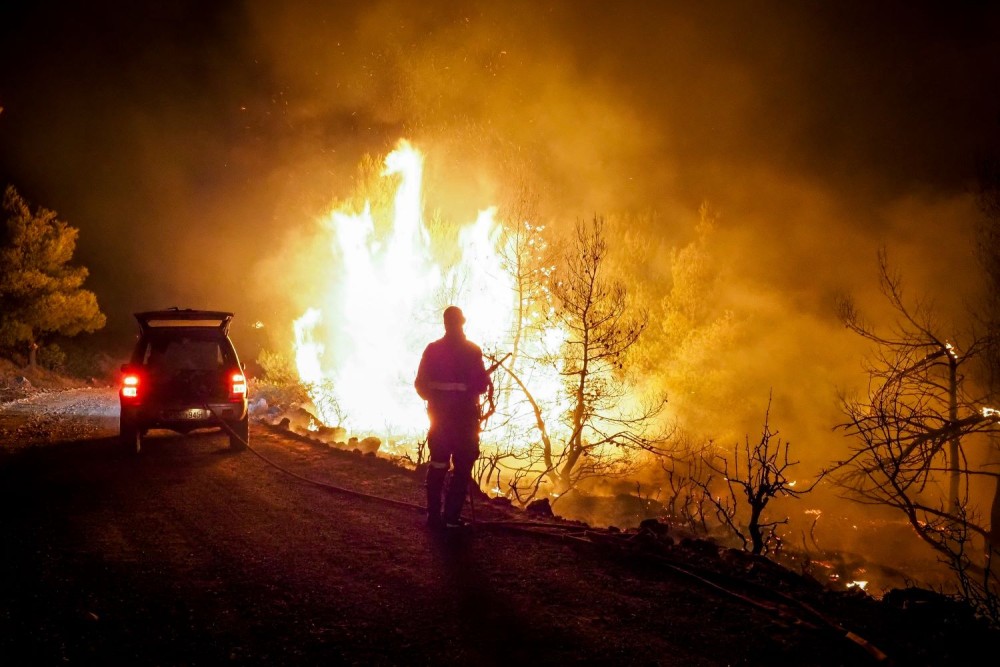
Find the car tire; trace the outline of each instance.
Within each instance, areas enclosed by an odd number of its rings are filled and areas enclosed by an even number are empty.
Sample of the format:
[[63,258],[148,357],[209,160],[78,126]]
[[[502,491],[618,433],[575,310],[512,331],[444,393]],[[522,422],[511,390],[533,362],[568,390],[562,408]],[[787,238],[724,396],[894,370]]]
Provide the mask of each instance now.
[[136,455],[141,452],[143,439],[143,430],[133,423],[124,421],[120,423],[119,440],[121,450],[127,455]]
[[242,451],[247,449],[247,444],[249,441],[249,415],[239,422],[231,422],[228,425],[232,432],[227,431],[229,434],[230,449],[234,451]]

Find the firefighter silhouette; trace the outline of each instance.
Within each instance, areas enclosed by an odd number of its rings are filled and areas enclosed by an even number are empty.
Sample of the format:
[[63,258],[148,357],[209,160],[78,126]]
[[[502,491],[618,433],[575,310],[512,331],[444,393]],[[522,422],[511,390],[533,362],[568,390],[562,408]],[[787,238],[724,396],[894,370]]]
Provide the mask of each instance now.
[[[467,339],[464,330],[465,316],[457,306],[449,306],[443,312],[444,336],[428,344],[422,355],[415,382],[416,391],[426,402],[430,425],[427,437],[430,459],[426,480],[428,525],[452,528],[462,526],[461,512],[471,479],[472,470],[479,453],[479,439],[481,426],[480,399],[490,388],[490,375],[485,367],[480,347]],[[453,469],[442,507],[442,495],[449,466]]]

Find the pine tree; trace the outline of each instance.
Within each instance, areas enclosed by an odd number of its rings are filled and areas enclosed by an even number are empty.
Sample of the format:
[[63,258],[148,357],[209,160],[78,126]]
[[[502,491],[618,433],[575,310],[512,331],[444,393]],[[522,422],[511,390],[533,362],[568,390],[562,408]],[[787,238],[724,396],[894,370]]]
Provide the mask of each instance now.
[[68,265],[74,253],[79,230],[56,218],[55,212],[39,206],[33,212],[28,203],[12,186],[7,186],[3,200],[4,225],[0,233],[0,346],[10,349],[27,348],[29,365],[35,367],[37,348],[51,335],[73,336],[83,332],[92,332],[104,327],[106,316],[100,311],[95,293],[81,288],[89,272],[85,267]]

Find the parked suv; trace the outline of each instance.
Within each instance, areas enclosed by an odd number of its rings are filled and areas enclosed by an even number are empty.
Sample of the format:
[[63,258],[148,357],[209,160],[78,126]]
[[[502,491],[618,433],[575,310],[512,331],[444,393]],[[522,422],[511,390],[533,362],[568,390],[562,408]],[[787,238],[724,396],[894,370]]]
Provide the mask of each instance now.
[[141,329],[130,361],[121,368],[123,375],[120,390],[120,440],[127,451],[138,453],[149,429],[165,429],[185,434],[198,429],[220,428],[229,435],[230,448],[244,450],[248,442],[249,421],[246,378],[234,346],[228,335],[233,313],[172,308],[167,310],[134,313]]

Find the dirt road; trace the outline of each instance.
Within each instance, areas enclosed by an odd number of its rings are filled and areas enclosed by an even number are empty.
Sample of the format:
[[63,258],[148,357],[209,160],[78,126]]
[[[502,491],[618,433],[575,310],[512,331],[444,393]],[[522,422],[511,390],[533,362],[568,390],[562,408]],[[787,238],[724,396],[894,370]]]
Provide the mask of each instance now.
[[[416,473],[376,457],[323,449],[257,424],[252,427],[253,452],[231,453],[223,434],[179,436],[155,432],[138,457],[122,454],[113,439],[118,416],[111,390],[92,389],[42,394],[0,407],[0,516],[3,568],[0,578],[0,665],[331,665],[491,665],[606,664],[623,665],[892,664],[845,635],[848,628],[903,664],[961,664],[982,637],[963,637],[964,647],[941,649],[956,637],[941,634],[939,618],[925,629],[868,599],[829,598],[815,586],[788,574],[769,573],[784,596],[807,595],[833,625],[808,615],[792,616],[734,579],[723,585],[689,574],[720,558],[712,549],[676,548],[672,567],[664,567],[606,542],[533,535],[498,522],[525,517],[482,504],[476,513],[481,526],[462,538],[448,538],[424,529],[419,507],[422,490]],[[395,500],[396,504],[354,496],[296,478],[275,466],[302,477]],[[762,575],[765,563],[734,560],[731,568]]]
[[99,437],[108,437],[117,433],[119,413],[115,389],[103,388],[79,388],[60,391],[40,392],[0,405],[0,441],[3,445],[0,454],[11,452],[22,448],[71,440],[88,440]]

